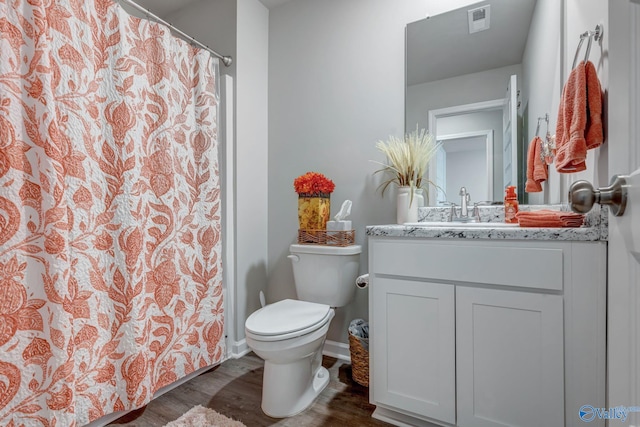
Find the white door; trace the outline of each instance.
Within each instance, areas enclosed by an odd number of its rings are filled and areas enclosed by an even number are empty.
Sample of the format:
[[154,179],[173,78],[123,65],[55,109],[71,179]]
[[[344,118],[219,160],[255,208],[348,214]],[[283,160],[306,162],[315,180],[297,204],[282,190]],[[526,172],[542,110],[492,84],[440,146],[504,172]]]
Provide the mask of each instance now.
[[518,102],[517,75],[512,75],[508,83],[505,99],[505,107],[503,111],[503,179],[504,187],[512,185],[518,186],[517,175],[518,137],[517,138],[518,119]]
[[516,426],[520,427],[563,426],[564,418],[563,296],[556,295],[465,287],[457,286],[456,291],[457,418],[459,427],[497,427]]
[[[610,78],[609,85],[607,138],[610,174],[629,175],[627,209],[621,217],[610,216],[609,235],[608,276],[608,407],[640,407],[640,178],[640,0],[609,0],[609,25],[605,29],[609,36],[609,48]],[[640,413],[631,411],[625,421],[619,420],[608,422],[612,426],[640,426]]]
[[376,321],[376,340],[373,350],[373,370],[375,374],[373,388],[373,399],[376,404],[384,404],[455,425],[455,340],[454,285],[386,278],[376,276],[373,292],[373,309]]

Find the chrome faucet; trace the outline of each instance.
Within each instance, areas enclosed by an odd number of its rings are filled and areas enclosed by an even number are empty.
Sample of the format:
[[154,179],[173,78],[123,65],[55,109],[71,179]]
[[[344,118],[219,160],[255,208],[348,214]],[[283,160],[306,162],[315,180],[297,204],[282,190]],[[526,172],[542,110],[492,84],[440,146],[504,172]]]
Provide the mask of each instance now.
[[470,194],[467,192],[466,187],[462,186],[460,189],[459,195],[461,196],[461,204],[460,217],[458,217],[462,219],[464,218],[468,218],[468,204],[470,201]]
[[476,204],[474,204],[474,209],[471,217],[469,214],[470,195],[467,191],[466,187],[461,187],[459,194],[461,197],[461,206],[459,212],[456,211],[456,206],[454,203],[450,203],[451,207],[449,218],[449,221],[464,222],[479,222],[479,212]]

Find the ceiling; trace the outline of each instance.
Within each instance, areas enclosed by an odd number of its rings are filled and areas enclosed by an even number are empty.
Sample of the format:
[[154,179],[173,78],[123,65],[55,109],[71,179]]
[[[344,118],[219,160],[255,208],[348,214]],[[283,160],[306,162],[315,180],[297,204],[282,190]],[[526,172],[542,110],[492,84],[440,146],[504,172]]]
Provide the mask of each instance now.
[[[407,28],[407,85],[419,84],[521,63],[530,24],[537,0],[491,0],[481,2],[409,24]],[[478,7],[491,4],[490,29],[469,34],[467,10]]]
[[[216,1],[214,0],[134,0],[135,2],[162,18],[165,18],[169,15],[198,1]],[[293,0],[260,0],[267,8],[272,9],[280,5]]]

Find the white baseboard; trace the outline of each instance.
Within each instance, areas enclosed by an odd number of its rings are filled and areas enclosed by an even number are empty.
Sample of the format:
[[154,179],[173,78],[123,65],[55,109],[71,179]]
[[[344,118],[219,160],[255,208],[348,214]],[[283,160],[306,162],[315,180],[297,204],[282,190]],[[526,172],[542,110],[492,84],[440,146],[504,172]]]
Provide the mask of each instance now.
[[433,423],[422,419],[415,418],[405,414],[384,408],[378,405],[372,415],[372,418],[377,419],[396,426],[403,427],[434,427],[447,426],[448,424]]
[[234,342],[230,347],[229,358],[238,359],[247,354],[251,351],[246,342],[246,339],[241,339],[243,340]]
[[342,343],[329,340],[326,340],[323,349],[323,355],[332,357],[349,362],[351,362],[350,355],[349,345],[345,343]]

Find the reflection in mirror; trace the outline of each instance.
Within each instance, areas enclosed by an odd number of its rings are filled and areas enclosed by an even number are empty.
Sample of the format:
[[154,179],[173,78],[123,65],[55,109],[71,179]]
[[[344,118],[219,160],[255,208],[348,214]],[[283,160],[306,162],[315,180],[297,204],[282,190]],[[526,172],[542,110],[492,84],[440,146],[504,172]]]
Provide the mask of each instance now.
[[[493,130],[488,130],[467,132],[454,134],[440,134],[438,142],[442,143],[439,147],[434,160],[435,166],[431,168],[436,183],[443,191],[438,193],[438,205],[446,202],[457,203],[459,198],[457,191],[465,185],[469,194],[474,194],[477,201],[493,200],[493,173],[487,173],[493,170]],[[451,117],[456,121],[461,117]]]
[[[512,165],[515,159],[511,150],[512,128],[505,116],[508,112],[509,103],[502,99],[434,110],[429,110],[429,129],[436,135],[438,141],[446,140],[447,135],[463,132],[467,134],[479,134],[491,132],[491,146],[484,152],[476,151],[475,159],[467,156],[465,165],[454,169],[458,172],[454,175],[447,172],[447,181],[438,181],[438,185],[446,189],[444,194],[439,194],[437,200],[438,205],[444,202],[456,203],[460,201],[456,199],[460,186],[465,186],[475,201],[492,201],[501,199],[504,186],[509,185],[516,179],[515,170]],[[439,170],[442,165],[436,161],[432,161],[429,166],[429,177],[432,182],[436,182],[440,174]],[[482,185],[482,191],[471,191],[471,188],[477,189],[479,180],[486,182],[488,186]],[[485,177],[478,177],[481,170]]]
[[[491,0],[478,3],[408,24],[406,30],[406,104],[405,129],[426,128],[439,139],[446,135],[493,130],[493,171],[486,170],[485,183],[493,179],[493,190],[470,192],[473,201],[492,200],[502,201],[506,185],[517,185],[520,202],[524,202],[524,159],[529,135],[528,116],[539,116],[551,111],[551,96],[559,68],[560,34],[561,3],[556,0]],[[471,106],[485,103],[501,104],[493,108],[497,114],[503,114],[496,124],[480,123],[474,128],[450,123],[454,116],[469,119]],[[477,180],[469,172],[478,168],[459,168],[455,178],[468,188]],[[474,23],[474,10],[488,7],[486,22]],[[446,200],[459,203],[458,188],[448,188]],[[485,153],[473,162],[485,167],[487,163]],[[443,199],[443,195],[429,198],[431,206]],[[429,176],[434,183],[438,173],[434,169]],[[488,24],[487,30],[475,31],[482,24]],[[447,187],[460,185],[444,182]],[[438,179],[449,175],[448,171]],[[489,111],[483,111],[488,118]]]

